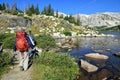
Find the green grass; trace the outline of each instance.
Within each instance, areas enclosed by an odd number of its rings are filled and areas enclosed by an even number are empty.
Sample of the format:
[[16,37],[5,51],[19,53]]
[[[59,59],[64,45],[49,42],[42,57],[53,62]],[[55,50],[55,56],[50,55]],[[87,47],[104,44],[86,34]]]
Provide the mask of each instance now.
[[[10,68],[8,67],[11,65],[11,61],[12,55],[9,53],[8,53],[2,52],[4,53],[0,53],[0,78],[4,73],[8,72]],[[13,46],[15,38],[14,34],[0,34],[0,43],[4,44],[3,45],[3,49],[7,48],[8,49],[13,49]]]
[[45,50],[49,50],[51,48],[55,48],[56,46],[55,39],[50,36],[43,34],[40,35],[36,37],[35,38],[35,39],[37,43],[37,47],[40,48],[41,48]]
[[3,67],[0,67],[0,78],[1,78],[3,74],[7,73],[10,69],[8,65],[7,65]]
[[76,76],[79,74],[79,70],[78,66],[75,62],[75,59],[71,58],[71,56],[67,54],[57,53],[47,52],[43,52],[45,53],[41,53],[41,55],[36,59],[35,59],[33,64],[32,69],[31,75],[33,80],[76,80]]

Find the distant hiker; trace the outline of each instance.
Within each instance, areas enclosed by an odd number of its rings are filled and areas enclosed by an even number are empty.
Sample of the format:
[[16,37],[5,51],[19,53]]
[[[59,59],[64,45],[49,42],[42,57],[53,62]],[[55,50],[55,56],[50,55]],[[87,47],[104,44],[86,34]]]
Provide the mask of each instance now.
[[29,59],[28,50],[30,46],[29,45],[26,38],[27,36],[27,32],[26,34],[25,30],[22,29],[21,31],[17,31],[16,34],[16,38],[14,47],[14,51],[18,51],[20,58],[19,56],[20,63],[19,64],[20,70],[27,70],[28,68],[28,63]]
[[27,34],[27,39],[29,46],[30,44],[29,53],[29,57],[34,56],[40,56],[38,54],[38,50],[36,50],[35,45],[36,47],[36,42],[33,34],[32,33],[30,29],[28,36]]
[[30,30],[28,36],[27,34],[27,38],[28,44],[31,46],[29,47],[33,49],[34,48],[36,44],[35,41],[34,36]]

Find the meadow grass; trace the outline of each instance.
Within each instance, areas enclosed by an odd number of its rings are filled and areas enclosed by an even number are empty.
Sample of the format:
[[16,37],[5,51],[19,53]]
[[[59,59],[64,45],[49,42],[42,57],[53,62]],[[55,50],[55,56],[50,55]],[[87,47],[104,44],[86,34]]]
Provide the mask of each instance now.
[[34,59],[34,62],[32,68],[31,75],[33,80],[76,80],[76,77],[79,73],[79,69],[77,63],[76,63],[74,58],[71,58],[71,56],[67,54],[61,53],[45,52],[43,52],[38,58]]

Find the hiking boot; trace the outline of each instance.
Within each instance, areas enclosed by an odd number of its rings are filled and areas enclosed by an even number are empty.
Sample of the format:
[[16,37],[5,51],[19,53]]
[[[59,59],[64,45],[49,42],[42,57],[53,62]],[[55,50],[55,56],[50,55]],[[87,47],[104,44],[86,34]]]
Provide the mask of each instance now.
[[20,66],[20,71],[24,71],[24,70],[23,66]]

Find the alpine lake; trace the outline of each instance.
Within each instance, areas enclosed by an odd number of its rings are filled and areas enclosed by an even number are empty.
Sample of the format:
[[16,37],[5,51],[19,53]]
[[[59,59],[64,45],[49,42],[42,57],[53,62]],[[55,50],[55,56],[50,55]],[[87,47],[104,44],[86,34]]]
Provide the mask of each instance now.
[[[74,47],[69,50],[63,49],[62,48],[61,52],[65,53],[64,52],[69,54],[76,59],[76,61],[78,64],[80,68],[81,75],[77,78],[80,80],[120,80],[120,57],[118,56],[113,55],[117,53],[119,53],[120,55],[120,32],[102,32],[107,35],[109,34],[110,35],[114,35],[112,38],[112,36],[96,37],[81,37],[73,38],[71,39],[77,41],[77,47]],[[94,72],[88,72],[82,68],[81,69],[80,62],[81,58],[82,59],[98,67],[98,70]],[[109,57],[107,60],[102,60],[92,59],[85,57],[86,56],[84,55],[89,53],[97,53],[105,55]],[[58,42],[62,42],[66,39],[57,39]]]

